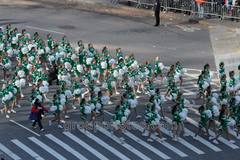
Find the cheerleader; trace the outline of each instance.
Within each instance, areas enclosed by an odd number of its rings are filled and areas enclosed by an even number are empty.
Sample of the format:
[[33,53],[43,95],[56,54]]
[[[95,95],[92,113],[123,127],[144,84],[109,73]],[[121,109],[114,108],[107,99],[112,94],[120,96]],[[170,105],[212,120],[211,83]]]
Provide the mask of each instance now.
[[114,122],[115,129],[116,130],[112,131],[111,132],[112,137],[114,133],[118,131],[119,133],[119,139],[123,141],[124,140],[125,140],[122,136],[122,132],[123,126],[122,117],[123,119],[124,115],[121,109],[121,106],[119,105],[118,104],[115,108],[115,115],[112,116],[112,118]]
[[220,81],[220,91],[223,87],[227,87],[227,83],[226,76],[225,74],[221,76]]
[[173,74],[170,70],[167,75],[167,90],[164,96],[165,98],[167,96],[170,91],[172,87],[173,81]]
[[210,103],[207,103],[206,107],[208,111],[209,110],[210,110],[212,114],[212,117],[208,117],[208,121],[209,120],[207,128],[209,129],[212,123],[213,126],[215,135],[217,135],[216,125],[215,120],[214,109],[213,105],[215,104],[213,102],[209,100]]
[[195,102],[196,100],[202,97],[203,99],[203,104],[205,104],[205,96],[203,86],[204,82],[203,78],[204,78],[202,74],[200,75],[199,75],[197,83],[198,85],[198,96],[193,100],[192,101],[194,105],[196,105]]
[[13,85],[12,82],[12,80],[8,80],[6,87],[9,92],[11,92],[12,96],[10,100],[9,99],[9,104],[12,100],[12,107],[10,112],[12,113],[16,113],[15,109],[14,111],[15,103],[15,96],[14,95],[16,94],[13,94],[17,91],[16,90]]
[[31,91],[30,99],[29,99],[31,103],[31,105],[33,105],[36,98],[38,94],[35,88],[34,87]]
[[237,107],[235,111],[236,116],[237,116],[236,120],[236,124],[238,129],[237,130],[236,138],[239,139],[240,139],[239,133],[240,131],[240,105],[237,105]]
[[234,77],[235,74],[234,71],[230,71],[229,74],[230,79],[229,86],[229,87],[233,87],[234,89],[236,81]]
[[151,78],[152,70],[152,68],[150,60],[147,60],[146,63],[146,68],[149,72],[147,75],[148,78]]
[[95,50],[92,43],[90,43],[89,42],[88,47],[89,52],[94,53]]
[[102,123],[103,125],[107,125],[106,121],[105,123],[105,118],[104,105],[102,104],[102,100],[101,100],[103,96],[102,92],[100,90],[98,93],[98,102],[101,106],[101,109],[100,107],[99,112],[101,113],[96,116],[98,117],[102,116]]
[[140,82],[137,89],[137,93],[141,93],[140,88],[141,86],[143,93],[145,93],[144,84],[144,78],[145,70],[142,64],[141,64],[139,65],[138,65],[137,69],[138,69],[136,73],[139,77],[140,75]]
[[227,118],[225,113],[225,109],[222,109],[220,113],[219,119],[220,123],[219,128],[218,126],[219,132],[218,134],[213,141],[213,143],[218,144],[217,138],[218,140],[218,138],[223,132],[224,130],[227,134],[227,136],[230,143],[235,143],[235,141],[233,140],[231,140],[228,128],[227,123],[230,122]]
[[159,125],[159,118],[160,118],[157,113],[156,111],[156,107],[157,106],[153,105],[152,104],[151,113],[152,114],[149,120],[150,129],[148,134],[148,138],[147,141],[152,142],[154,141],[151,139],[151,133],[156,130],[157,130],[158,133],[160,137],[160,141],[163,141],[167,139],[162,137]]
[[[107,85],[108,98],[109,97],[113,96],[112,95],[113,86],[115,86],[114,84],[112,87],[112,81],[113,83],[114,79],[111,75],[112,74],[108,72],[107,75],[106,79],[105,77],[105,82]],[[108,104],[112,104],[112,103],[110,100]]]
[[97,66],[99,70],[98,79],[97,78],[97,83],[100,84],[100,79],[103,79],[104,68],[103,70],[102,66],[102,62],[105,62],[105,60],[103,60],[103,56],[101,55],[98,57]]
[[[63,108],[60,101],[59,102],[59,98],[57,94],[54,94],[53,97],[53,99],[51,103],[50,102],[50,107],[53,107],[53,105],[57,108],[53,109],[55,110],[54,113],[55,117],[54,119],[49,121],[49,124],[51,127],[52,123],[52,122],[57,121],[58,123],[58,128],[62,129],[63,127],[61,126],[60,119],[61,111]],[[51,111],[51,108],[50,109]]]
[[160,94],[161,94],[161,92],[159,88],[157,88],[156,91],[156,100],[160,101],[159,107],[160,107],[161,116],[163,117],[163,120],[165,120],[165,118],[162,104],[165,102],[161,102],[162,100],[162,98]]
[[85,110],[86,106],[86,102],[85,98],[82,98],[80,104],[80,108],[81,118],[84,122],[84,125],[85,133],[88,134],[91,132],[87,131],[87,126],[86,128],[87,124],[87,114],[85,112],[86,108]]
[[44,59],[45,63],[45,66],[46,70],[49,70],[47,66],[47,54],[49,53],[50,49],[51,48],[46,48],[45,46],[45,42],[43,41],[41,41],[38,53],[38,55],[40,59],[40,62],[41,66]]
[[225,69],[224,66],[225,65],[224,62],[220,62],[219,67],[219,78],[222,79],[220,78],[224,75],[226,75]]
[[[134,95],[132,87],[129,87],[127,90],[127,94],[129,98],[128,102],[129,100],[130,102],[129,103],[131,104],[129,108],[130,111],[132,107],[133,109],[134,107],[135,114],[137,119],[142,117],[139,115],[138,114],[136,104],[137,106],[137,100],[135,98],[135,93]],[[124,98],[126,98],[125,96]]]
[[[237,106],[235,97],[234,99],[233,97],[230,101],[229,110],[229,114],[228,112],[227,118],[231,117],[232,119],[236,121],[237,120],[236,117],[237,117],[236,112]],[[235,124],[233,127],[234,132],[235,131],[237,131],[236,127],[235,129]]]
[[[181,117],[179,116],[178,107],[180,104],[175,104],[172,108],[172,118],[173,116],[172,123],[173,136],[172,140],[174,141],[178,141],[179,140],[179,136],[181,132],[181,125],[180,127],[181,120],[180,122]],[[176,134],[177,132],[177,138],[175,138]],[[171,131],[170,132],[171,134]]]
[[4,34],[2,28],[0,26],[0,43],[2,40],[2,38]]
[[93,126],[92,122],[91,122],[93,118],[94,120],[94,125],[97,127],[99,127],[96,120],[97,120],[96,112],[96,108],[97,100],[95,94],[95,92],[93,92],[92,91],[91,95],[90,99],[91,98],[88,102],[88,104],[89,104],[91,105],[89,106],[94,105],[94,109],[91,110],[91,116],[88,124],[89,126]]
[[182,86],[183,79],[182,76],[183,67],[181,65],[179,61],[177,61],[176,64],[176,72],[180,75],[179,78],[180,82],[180,86]]
[[52,47],[53,39],[52,41],[52,36],[49,32],[46,37],[47,39],[47,43],[48,47],[52,50],[53,48]]
[[[11,62],[9,56],[8,58],[8,54],[9,53],[5,52],[3,60],[3,80],[1,80],[5,83],[7,83],[8,77],[10,76],[11,72]],[[7,77],[6,75],[7,72]]]
[[[47,102],[51,101],[47,98],[47,96],[46,95],[48,91],[48,87],[43,85],[44,78],[40,76],[41,79],[38,79],[37,86],[37,91],[41,92]],[[40,87],[45,87],[44,90],[40,90]],[[44,70],[40,71],[43,72],[44,72]]]
[[[65,95],[65,101],[66,99],[65,104],[63,104],[64,109],[63,109],[65,116],[66,119],[69,119],[71,117],[67,115],[67,111],[69,106],[67,105],[69,104],[68,100],[68,96],[66,94],[67,89],[68,91],[67,85],[64,83],[62,83],[61,89],[62,93],[61,94]],[[62,119],[62,114],[60,115],[61,117],[61,121]]]
[[80,105],[81,99],[81,91],[80,82],[76,80],[75,81],[73,86],[72,84],[72,87],[74,91],[72,104],[72,108],[75,109],[77,108],[74,106],[74,105],[76,98],[79,102]]
[[84,46],[83,42],[84,41],[80,40],[78,42],[78,47],[83,48],[81,49],[85,49]]
[[77,79],[78,78],[80,81],[80,77],[81,73],[78,71],[77,66],[80,65],[79,58],[77,58],[79,57],[75,58],[75,61],[73,67],[74,73]]
[[32,68],[33,67],[34,67],[33,63],[32,65],[30,64],[29,66],[29,64],[26,57],[24,56],[22,60],[24,60],[22,62],[23,70],[27,78],[28,83],[29,83],[30,88],[32,85],[30,82],[29,73],[29,69],[31,72]]
[[[179,92],[179,90],[176,85],[174,81],[171,88],[171,89],[169,93],[171,95],[172,99],[173,102],[176,103],[176,99],[177,95]],[[170,110],[171,110],[171,109],[170,108]]]
[[27,49],[26,52],[23,52],[23,47],[25,49],[23,45],[23,42],[20,42],[19,44],[18,53],[19,58],[18,56],[19,59],[18,60],[19,64],[18,62],[19,66],[22,64],[23,58],[24,58],[26,53],[27,53]]
[[145,116],[145,120],[144,118],[145,123],[145,127],[142,133],[142,137],[143,136],[147,137],[148,136],[145,131],[147,130],[149,124],[149,120],[151,117],[151,107],[152,107],[150,102],[149,102],[144,106],[146,106],[146,110],[144,114]]
[[206,132],[209,138],[209,140],[215,139],[213,138],[215,137],[210,136],[208,131],[207,124],[208,117],[206,113],[205,111],[204,113],[205,107],[203,105],[199,107],[198,110],[200,114],[200,120],[198,124],[199,127],[194,137],[193,138],[194,140],[198,140],[197,136],[200,131],[201,131],[203,127],[206,129]]
[[117,61],[119,65],[121,59],[123,59],[123,56],[121,48],[117,48],[116,51]]
[[2,89],[0,93],[0,94],[2,97],[2,102],[4,106],[4,109],[1,109],[1,113],[2,115],[4,110],[5,111],[6,117],[6,118],[10,118],[9,114],[8,116],[9,101],[10,100],[9,97],[9,92],[6,87],[6,84],[4,84],[2,85]]
[[157,78],[159,74],[160,78],[161,76],[161,82],[163,79],[162,71],[159,65],[161,62],[160,63],[160,58],[158,57],[156,57],[155,62],[155,70],[156,68],[155,73],[155,78]]
[[15,87],[17,91],[15,95],[16,95],[16,106],[18,107],[22,107],[19,105],[19,101],[21,97],[21,91],[20,87],[16,86],[15,82],[18,80],[19,82],[20,80],[20,79],[17,73],[16,72],[13,79],[14,87]]

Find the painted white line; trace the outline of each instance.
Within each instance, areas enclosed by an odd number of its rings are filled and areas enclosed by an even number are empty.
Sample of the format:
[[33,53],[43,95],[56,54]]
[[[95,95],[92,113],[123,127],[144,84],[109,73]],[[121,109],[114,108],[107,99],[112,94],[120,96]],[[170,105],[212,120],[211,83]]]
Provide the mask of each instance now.
[[43,158],[38,155],[38,154],[28,147],[16,139],[12,140],[10,140],[23,150],[27,153],[34,158],[38,160],[45,160]]
[[[239,147],[234,144],[232,144],[227,140],[221,137],[219,137],[218,140],[225,144],[233,149],[238,149]],[[198,127],[198,123],[192,119],[188,117],[186,119],[192,124],[197,127]],[[215,133],[210,130],[209,129],[209,134],[214,137],[215,137]]]
[[34,132],[28,128],[27,128],[24,126],[18,123],[13,120],[9,120],[12,122],[25,129],[36,135],[40,137],[40,135]]
[[[198,71],[200,73],[202,70],[197,69],[185,68],[184,67],[185,70],[194,71]],[[169,70],[171,68],[166,66],[165,65],[164,69],[168,69]],[[212,71],[210,72],[217,73],[217,71],[216,71]]]
[[69,132],[63,132],[63,134],[64,134],[71,139],[86,149],[90,152],[97,157],[102,160],[107,160],[109,159],[96,150],[83,141],[81,140],[77,137]]
[[[189,156],[178,149],[167,142],[166,141],[162,142],[159,137],[155,136],[156,135],[151,134],[151,138],[152,138],[162,145],[166,147],[172,151],[177,154],[181,157],[187,157]],[[143,128],[137,124],[133,122],[130,122],[134,127],[135,128],[142,132],[143,132]]]
[[60,140],[52,135],[53,134],[46,134],[45,136],[47,137],[54,142],[66,150],[73,155],[78,159],[85,160],[87,160],[87,158],[86,158],[78,152],[65,143]]
[[79,131],[80,131],[84,134],[89,138],[93,140],[97,143],[111,152],[115,155],[122,159],[126,160],[130,160],[130,159],[120,152],[103,141],[97,137],[90,133],[89,134],[85,134],[85,130],[83,129],[79,129]]
[[64,35],[64,33],[50,30],[38,28],[36,27],[26,26],[24,26],[28,28],[42,30],[43,31],[55,33]]
[[132,139],[136,142],[148,149],[160,157],[164,159],[170,159],[170,157],[164,154],[164,153],[153,147],[147,143],[143,141],[139,138],[129,132],[123,132],[124,134],[128,136],[128,137]]
[[21,158],[19,157],[7,148],[3,145],[0,143],[0,150],[4,152],[9,156],[15,160],[21,160]]
[[[211,143],[208,141],[207,141],[201,137],[199,136],[198,135],[199,142],[200,142],[208,147],[216,152],[223,151],[221,149],[215,146]],[[193,136],[191,137],[195,136],[195,133],[192,132],[186,128],[185,129],[186,133],[187,133],[191,136]],[[170,123],[172,123],[172,120],[167,117],[164,117],[168,119],[166,120]]]
[[55,157],[60,160],[68,160],[61,155],[46,145],[34,137],[28,137],[29,139],[37,145],[39,146],[46,151]]
[[147,160],[147,159],[150,160],[150,158],[143,154],[139,151],[125,142],[121,142],[118,137],[117,138],[114,134],[113,137],[110,132],[106,131],[107,130],[101,127],[99,127],[98,130],[99,131],[101,132],[116,142],[122,146],[130,151],[136,155],[140,158],[144,160],[146,159]]

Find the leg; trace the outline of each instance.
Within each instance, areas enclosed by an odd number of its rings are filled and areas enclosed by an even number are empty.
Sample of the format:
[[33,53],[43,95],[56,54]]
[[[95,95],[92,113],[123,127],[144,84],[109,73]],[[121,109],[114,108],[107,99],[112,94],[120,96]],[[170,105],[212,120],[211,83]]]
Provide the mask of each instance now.
[[199,127],[195,135],[195,138],[197,136],[200,131],[201,131],[202,127]]

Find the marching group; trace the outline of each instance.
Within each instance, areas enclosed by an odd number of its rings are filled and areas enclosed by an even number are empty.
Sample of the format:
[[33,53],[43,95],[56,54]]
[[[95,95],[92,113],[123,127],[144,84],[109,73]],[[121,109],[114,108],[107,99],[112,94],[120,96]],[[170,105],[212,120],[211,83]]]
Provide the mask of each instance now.
[[[6,118],[10,118],[9,113],[16,113],[14,107],[21,107],[19,103],[24,96],[21,89],[28,84],[32,88],[31,92],[30,101],[32,108],[29,119],[33,121],[32,127],[36,128],[36,122],[40,126],[40,131],[44,131],[41,122],[44,112],[48,112],[47,107],[44,107],[45,102],[50,102],[50,111],[54,113],[55,118],[49,121],[50,127],[54,121],[58,121],[58,128],[63,128],[61,124],[65,123],[64,119],[71,118],[67,113],[69,106],[69,98],[73,97],[71,108],[76,109],[75,103],[76,99],[80,105],[80,112],[81,118],[84,122],[85,133],[88,134],[87,125],[92,126],[99,127],[96,122],[97,118],[102,116],[102,125],[107,125],[105,118],[104,105],[112,105],[111,98],[113,94],[120,95],[117,88],[124,88],[124,91],[120,97],[120,102],[115,108],[115,113],[113,117],[115,129],[112,133],[119,132],[119,139],[124,140],[121,133],[125,131],[126,125],[130,125],[130,113],[133,108],[137,119],[142,117],[138,113],[137,106],[139,97],[137,94],[143,92],[148,96],[149,100],[146,104],[146,110],[144,114],[145,126],[142,135],[148,137],[147,141],[152,142],[151,133],[158,134],[163,142],[166,138],[162,138],[160,127],[160,119],[166,120],[163,109],[163,105],[167,96],[175,105],[168,107],[172,114],[172,126],[168,133],[172,135],[174,141],[180,141],[179,136],[182,129],[184,136],[190,136],[185,132],[184,125],[187,116],[188,110],[185,106],[191,103],[183,97],[182,83],[183,79],[182,75],[186,72],[185,71],[178,60],[175,65],[171,65],[166,77],[163,76],[162,72],[164,66],[159,57],[155,57],[154,69],[149,59],[144,65],[137,62],[133,54],[124,57],[121,48],[116,48],[116,54],[117,60],[113,59],[107,47],[103,47],[101,55],[94,47],[91,42],[86,49],[82,40],[79,40],[75,49],[65,36],[63,36],[60,45],[57,40],[52,38],[51,34],[47,34],[45,42],[36,31],[32,39],[30,34],[24,29],[19,33],[17,28],[11,28],[11,24],[7,24],[5,28],[0,27],[0,52],[1,56],[0,63],[3,69],[2,89],[0,93],[4,107],[1,111],[2,114],[6,113]],[[204,103],[198,108],[200,116],[199,127],[193,139],[198,140],[197,136],[201,129],[205,127],[209,140],[213,140],[213,143],[218,144],[217,139],[224,130],[227,134],[230,143],[235,143],[230,137],[228,129],[231,128],[236,131],[237,139],[240,139],[239,130],[240,132],[240,97],[236,95],[239,89],[238,80],[234,76],[234,71],[229,72],[230,81],[227,85],[227,75],[224,68],[224,62],[219,63],[220,93],[212,93],[211,82],[214,74],[209,71],[211,65],[205,64],[198,78],[198,96],[191,102],[195,105],[195,100],[202,98]],[[57,83],[61,86],[56,91],[51,102],[47,97],[52,81],[46,73],[54,70],[57,69],[56,77]],[[211,125],[214,127],[215,137],[210,136],[208,130]],[[158,86],[165,85],[167,86],[165,94],[162,94]],[[218,117],[220,124],[218,128],[218,134],[215,122],[216,117]],[[15,56],[18,62],[13,67],[11,61]],[[103,96],[105,89],[107,92],[107,96]],[[13,78],[9,79],[11,74],[13,74]],[[96,85],[101,85],[102,90]],[[89,122],[87,116],[90,115]],[[31,75],[32,81],[29,80]],[[85,97],[89,94],[89,98]]]

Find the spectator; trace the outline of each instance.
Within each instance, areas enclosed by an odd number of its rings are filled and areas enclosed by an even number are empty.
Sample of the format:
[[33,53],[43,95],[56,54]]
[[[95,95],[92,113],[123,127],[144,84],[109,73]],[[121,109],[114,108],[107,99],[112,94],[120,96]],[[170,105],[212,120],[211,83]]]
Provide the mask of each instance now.
[[204,15],[204,4],[205,0],[196,0],[196,2],[198,6],[199,17],[203,17]]
[[222,11],[222,7],[225,3],[225,0],[217,0],[216,5],[217,3],[217,9],[218,13],[220,16],[219,17],[221,21],[222,19],[223,14]]

